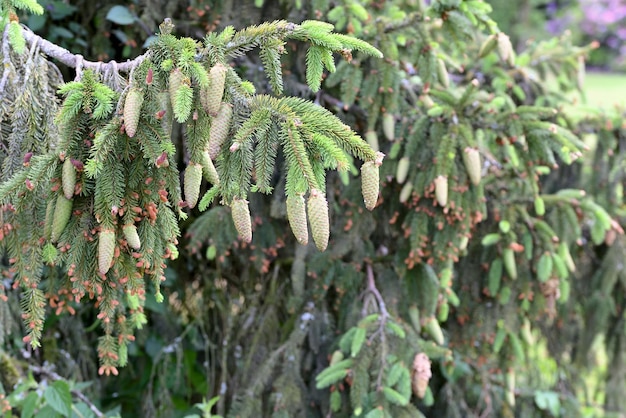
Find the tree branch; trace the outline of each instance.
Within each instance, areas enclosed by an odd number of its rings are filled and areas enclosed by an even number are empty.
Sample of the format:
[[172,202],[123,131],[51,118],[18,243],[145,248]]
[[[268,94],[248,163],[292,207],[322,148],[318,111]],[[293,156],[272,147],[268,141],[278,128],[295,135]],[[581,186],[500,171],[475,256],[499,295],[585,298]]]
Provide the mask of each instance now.
[[378,391],[382,390],[382,378],[385,366],[386,366],[387,348],[387,343],[384,328],[389,317],[385,302],[380,292],[376,287],[373,269],[371,263],[366,263],[367,281],[367,288],[365,292],[373,295],[378,305],[380,313],[380,322],[378,330],[372,334],[368,341],[368,346],[376,336],[380,336],[381,344],[381,362],[376,382],[376,387]]
[[70,68],[74,68],[78,71],[85,69],[92,69],[102,71],[109,70],[109,68],[114,71],[125,72],[129,72],[144,60],[145,54],[141,55],[130,61],[119,63],[112,61],[106,63],[100,62],[94,62],[83,59],[82,55],[73,53],[41,37],[27,28],[23,28],[23,34],[25,39],[29,46],[36,42],[42,52],[48,56],[57,60]]

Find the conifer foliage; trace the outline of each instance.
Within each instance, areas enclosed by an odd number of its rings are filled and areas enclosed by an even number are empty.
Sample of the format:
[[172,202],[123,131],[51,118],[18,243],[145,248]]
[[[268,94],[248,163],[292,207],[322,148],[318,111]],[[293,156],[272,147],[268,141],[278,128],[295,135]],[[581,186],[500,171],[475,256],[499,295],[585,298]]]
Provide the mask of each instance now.
[[[309,194],[309,215],[314,238],[321,251],[326,248],[329,235],[328,207],[324,199],[325,173],[328,169],[348,170],[349,155],[375,163],[376,172],[382,160],[358,135],[328,111],[311,102],[282,96],[280,56],[286,39],[309,42],[311,54],[325,59],[308,61],[308,80],[313,90],[319,89],[323,66],[334,68],[332,52],[353,50],[380,57],[379,50],[355,38],[332,32],[332,25],[310,20],[298,25],[279,21],[237,31],[232,27],[208,35],[203,42],[174,36],[172,22],[166,19],[157,40],[118,89],[120,75],[89,69],[80,72],[76,80],[59,86],[58,91],[63,100],[53,126],[58,127],[58,137],[41,131],[31,144],[15,143],[25,152],[41,151],[21,167],[7,171],[6,180],[0,187],[0,198],[11,210],[5,218],[17,231],[6,237],[13,255],[14,286],[23,287],[23,318],[29,333],[25,339],[34,347],[40,346],[46,296],[39,286],[44,269],[59,267],[68,272],[48,283],[49,295],[63,294],[67,304],[94,299],[104,331],[99,343],[100,373],[118,374],[117,367],[126,365],[127,344],[134,339],[133,332],[145,323],[143,310],[146,288],[144,277],[149,279],[158,301],[162,301],[160,284],[164,279],[165,260],[175,258],[179,234],[178,222],[187,217],[183,207],[194,208],[199,200],[203,175],[213,184],[198,204],[204,210],[217,200],[231,207],[234,224],[243,242],[251,243],[253,230],[247,198],[252,190],[270,194],[278,149],[284,156],[288,175],[285,196]],[[242,80],[227,61],[258,46],[276,96],[256,95],[252,84]],[[173,122],[184,125],[184,149],[177,149],[170,136]],[[12,37],[13,51],[5,59],[17,67],[23,64],[23,49]],[[189,158],[183,177],[183,200],[175,156],[178,151]],[[378,182],[370,181],[367,200],[378,194]],[[8,81],[13,89],[18,78],[9,73]],[[44,79],[46,89],[53,92],[55,85]],[[35,52],[26,64],[43,58]],[[294,226],[302,241],[302,225]],[[24,205],[32,205],[25,220]],[[44,234],[37,233],[37,225],[43,225]],[[16,232],[28,227],[31,233]]]
[[[624,325],[626,274],[623,265],[625,127],[622,113],[573,113],[568,99],[583,87],[585,58],[593,46],[576,47],[567,36],[517,49],[489,16],[490,6],[483,0],[204,1],[207,25],[211,30],[202,40],[180,37],[169,18],[162,22],[156,40],[141,57],[124,64],[83,62],[75,56],[56,58],[77,70],[76,80],[64,83],[43,52],[55,56],[51,46],[15,22],[17,10],[40,12],[34,1],[12,0],[0,4],[5,27],[0,110],[1,130],[0,241],[11,262],[4,273],[15,292],[0,287],[0,321],[12,323],[4,313],[19,301],[27,343],[43,346],[43,353],[67,351],[102,374],[120,374],[113,386],[92,389],[104,409],[122,408],[124,416],[177,416],[198,408],[229,417],[409,417],[552,416],[575,417],[626,410],[623,397],[626,332]],[[82,318],[58,316],[90,338],[80,320],[88,315],[91,301],[103,331],[97,343],[98,367],[68,342],[52,345],[46,335],[60,328],[44,325],[47,304],[60,314],[82,310]],[[276,20],[238,29],[228,25],[229,6],[244,4],[259,16],[275,13],[299,23]],[[593,355],[603,334],[609,369],[600,373]],[[169,2],[149,0],[141,19],[150,23],[151,9]],[[141,402],[117,394],[142,392]],[[27,408],[17,392],[10,405]],[[247,19],[250,10],[242,6],[235,18]],[[589,394],[589,382],[607,396]],[[75,367],[57,365],[73,377]]]

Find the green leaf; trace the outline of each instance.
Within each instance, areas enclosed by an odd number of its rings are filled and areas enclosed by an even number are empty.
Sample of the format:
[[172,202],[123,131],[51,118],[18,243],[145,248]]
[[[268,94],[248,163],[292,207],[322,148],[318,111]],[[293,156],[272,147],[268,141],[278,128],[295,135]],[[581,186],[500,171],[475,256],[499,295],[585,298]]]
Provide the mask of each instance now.
[[55,417],[55,418],[59,415],[55,414],[55,411],[49,404],[45,406],[39,410],[35,416],[35,418],[48,418]]
[[82,402],[75,404],[73,409],[72,418],[95,418],[96,415],[93,412],[88,405]]
[[65,381],[56,381],[47,387],[44,393],[44,396],[49,406],[50,406],[56,411],[60,413],[64,416],[70,416],[71,413],[72,399],[69,386]]
[[549,410],[553,416],[558,416],[560,409],[560,404],[559,395],[552,391],[536,391],[534,397],[535,403],[539,409],[544,410]]
[[128,8],[120,5],[116,5],[111,8],[107,14],[106,19],[120,25],[129,25],[135,23],[135,18]]
[[35,410],[38,405],[38,396],[36,392],[30,392],[23,402],[22,413],[21,418],[29,418],[33,417]]

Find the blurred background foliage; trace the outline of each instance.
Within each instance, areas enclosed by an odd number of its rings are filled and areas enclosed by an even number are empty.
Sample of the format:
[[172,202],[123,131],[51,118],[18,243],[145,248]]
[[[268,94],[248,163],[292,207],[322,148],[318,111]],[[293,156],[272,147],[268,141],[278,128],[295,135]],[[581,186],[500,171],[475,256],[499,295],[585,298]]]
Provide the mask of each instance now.
[[[391,403],[374,391],[355,400],[359,382],[389,375],[392,363],[409,367],[415,352],[425,352],[433,363],[428,393],[410,397],[414,409],[391,402],[392,416],[465,417],[623,417],[626,412],[626,278],[623,235],[626,134],[624,103],[626,80],[619,72],[626,64],[626,1],[524,0],[491,0],[493,20],[509,36],[518,55],[507,60],[494,52],[476,59],[491,30],[488,20],[473,22],[458,13],[459,0],[432,0],[426,22],[421,0],[265,1],[212,0],[181,2],[159,1],[40,1],[47,14],[21,20],[44,37],[90,59],[123,61],[144,53],[164,16],[175,20],[177,35],[200,38],[229,24],[239,28],[281,18],[296,22],[314,18],[334,22],[338,31],[352,33],[380,48],[387,58],[379,62],[356,58],[328,78],[321,91],[313,95],[303,83],[305,52],[292,43],[283,61],[286,92],[315,100],[337,114],[388,155],[383,166],[381,202],[372,214],[363,211],[356,168],[349,178],[328,177],[333,242],[325,254],[296,244],[287,225],[282,196],[251,196],[255,227],[253,246],[241,246],[227,209],[217,206],[202,214],[194,211],[183,227],[179,259],[168,264],[164,304],[147,295],[148,324],[128,351],[130,363],[116,378],[97,376],[97,318],[92,310],[78,304],[76,316],[48,315],[42,349],[34,352],[23,348],[18,296],[7,291],[7,302],[0,302],[3,347],[0,358],[1,385],[17,416],[96,416],[89,403],[112,416],[211,416],[209,410],[231,417],[345,417],[357,415],[354,405],[363,403],[362,415],[373,418],[378,405]],[[468,186],[459,151],[450,168],[468,190],[451,191],[450,200],[464,201],[460,208],[483,213],[487,221],[475,224],[443,217],[430,188],[420,202],[419,172],[430,173],[432,158],[445,136],[457,138],[459,121],[471,131],[469,143],[480,149],[484,164],[481,188]],[[552,126],[574,133],[584,154],[569,166],[572,150],[533,148]],[[349,378],[336,380],[329,388],[316,388],[316,378],[338,350],[354,360]],[[361,321],[370,313],[381,313],[378,289],[394,322],[407,334],[380,342],[380,331]],[[263,90],[269,89],[255,53],[236,59],[237,70]],[[537,270],[545,258],[564,260],[563,243],[577,266],[566,273],[553,266],[545,281]],[[357,328],[365,329],[369,341],[360,349],[339,340]],[[503,266],[510,245],[522,242],[525,250],[514,254],[519,276]],[[398,172],[403,156],[410,156],[411,174],[400,182]],[[425,58],[444,62],[449,80],[425,63]],[[410,254],[415,247],[437,255],[432,263]],[[580,65],[585,56],[590,66],[611,74],[585,74]],[[543,122],[549,125],[515,125],[532,106],[528,123]],[[399,202],[408,181],[418,191]],[[535,155],[519,142],[506,142],[525,135]],[[416,127],[429,130],[431,138],[419,138]],[[545,202],[545,217],[537,207],[537,195]],[[441,284],[448,271],[454,276],[451,284]],[[414,231],[421,226],[430,243]],[[436,176],[429,174],[423,192]],[[66,81],[74,76],[62,67]]]

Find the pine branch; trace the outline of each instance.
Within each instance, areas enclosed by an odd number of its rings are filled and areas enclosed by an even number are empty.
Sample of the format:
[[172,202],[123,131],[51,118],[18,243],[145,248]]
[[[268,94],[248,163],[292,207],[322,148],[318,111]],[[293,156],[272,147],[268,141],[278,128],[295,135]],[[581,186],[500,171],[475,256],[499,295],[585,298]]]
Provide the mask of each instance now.
[[44,54],[59,61],[70,68],[83,69],[90,69],[104,72],[109,71],[129,72],[140,64],[146,57],[146,55],[141,55],[130,61],[123,63],[119,63],[112,61],[107,63],[99,62],[94,62],[86,60],[79,54],[74,54],[67,50],[43,38],[24,27],[22,32],[27,44],[31,45],[36,44]]

